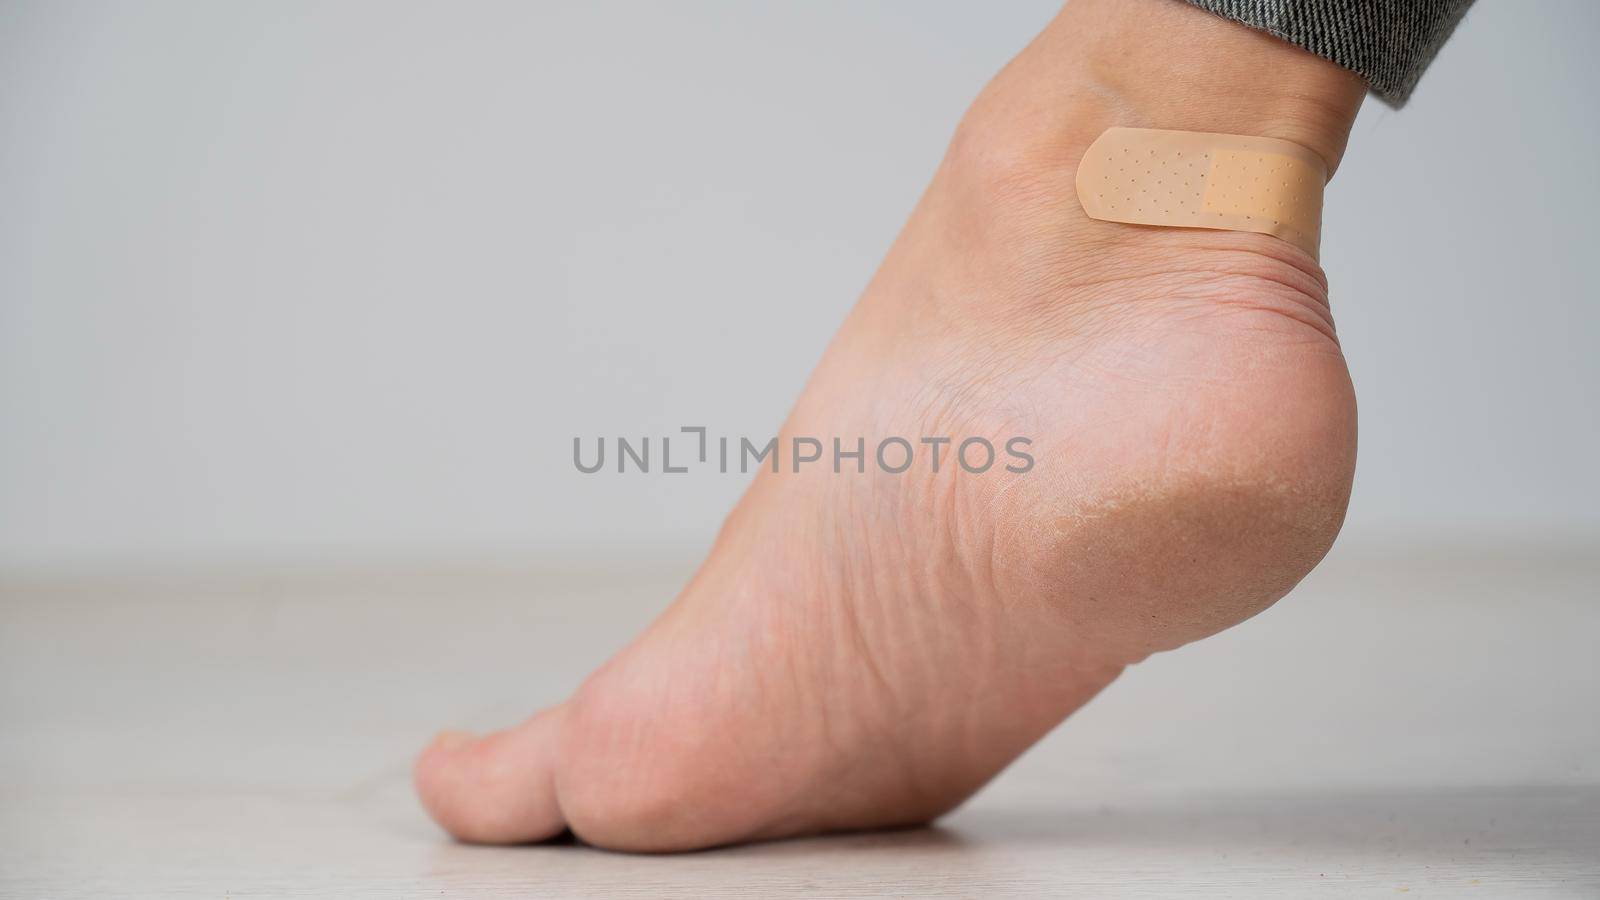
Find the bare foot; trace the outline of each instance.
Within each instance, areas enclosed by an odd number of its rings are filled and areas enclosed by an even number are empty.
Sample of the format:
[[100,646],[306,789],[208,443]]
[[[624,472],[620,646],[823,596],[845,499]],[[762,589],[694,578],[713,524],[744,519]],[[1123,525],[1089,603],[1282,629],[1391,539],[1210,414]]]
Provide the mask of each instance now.
[[416,785],[431,815],[458,839],[493,843],[539,841],[571,828],[584,841],[611,848],[660,852],[816,832],[927,822],[957,805],[1135,661],[1223,629],[1260,611],[1288,591],[1327,551],[1342,521],[1356,455],[1354,400],[1316,262],[1292,245],[1259,234],[1148,228],[1087,220],[1074,195],[1075,166],[1089,142],[1112,124],[1249,134],[1296,140],[1336,165],[1364,89],[1355,76],[1289,46],[1171,0],[1076,0],[991,84],[969,112],[918,209],[825,355],[785,426],[785,435],[975,437],[1032,437],[1033,471],[969,473],[946,458],[936,474],[924,454],[905,474],[834,474],[830,464],[759,476],[726,522],[707,561],[670,610],[563,704],[494,736],[440,738],[417,762]]

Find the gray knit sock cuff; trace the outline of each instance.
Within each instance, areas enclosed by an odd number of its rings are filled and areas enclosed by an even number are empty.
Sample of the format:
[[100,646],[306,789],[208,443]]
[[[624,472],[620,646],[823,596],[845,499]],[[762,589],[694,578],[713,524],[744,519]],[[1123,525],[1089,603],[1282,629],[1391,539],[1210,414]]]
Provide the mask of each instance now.
[[1421,76],[1474,0],[1188,0],[1191,4],[1297,45],[1361,75],[1376,95],[1395,108],[1404,105]]

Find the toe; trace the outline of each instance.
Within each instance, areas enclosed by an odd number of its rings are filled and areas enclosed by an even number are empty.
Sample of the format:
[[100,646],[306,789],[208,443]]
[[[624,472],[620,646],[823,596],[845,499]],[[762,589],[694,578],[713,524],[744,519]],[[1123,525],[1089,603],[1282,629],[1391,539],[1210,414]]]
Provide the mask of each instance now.
[[420,799],[432,818],[455,838],[466,842],[503,844],[541,841],[559,835],[566,827],[555,793],[554,780],[563,708],[559,706],[542,712],[518,726],[480,738],[463,732],[442,732],[417,760],[413,774]]

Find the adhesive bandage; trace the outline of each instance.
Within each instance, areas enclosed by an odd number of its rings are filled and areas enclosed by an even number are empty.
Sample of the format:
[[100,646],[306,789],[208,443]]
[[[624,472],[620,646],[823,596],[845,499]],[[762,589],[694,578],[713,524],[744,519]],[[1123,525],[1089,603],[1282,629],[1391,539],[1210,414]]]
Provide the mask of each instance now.
[[1318,254],[1323,189],[1327,178],[1324,162],[1313,151],[1289,141],[1260,137],[1180,131],[1113,127],[1101,134],[1087,150],[1076,174],[1076,189],[1085,212],[1093,219],[1133,224],[1242,231],[1269,234],[1295,244],[1315,258]]

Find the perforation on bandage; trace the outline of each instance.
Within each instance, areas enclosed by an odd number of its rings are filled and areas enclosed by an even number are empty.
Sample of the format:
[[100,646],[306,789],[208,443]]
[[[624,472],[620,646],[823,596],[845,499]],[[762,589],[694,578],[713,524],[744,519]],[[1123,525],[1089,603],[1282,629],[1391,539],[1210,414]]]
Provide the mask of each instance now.
[[1077,171],[1076,188],[1085,212],[1093,219],[1132,224],[1245,231],[1272,235],[1299,246],[1314,257],[1318,255],[1323,188],[1327,179],[1324,162],[1311,150],[1288,141],[1259,137],[1195,132],[1113,127],[1104,132],[1088,149]]

